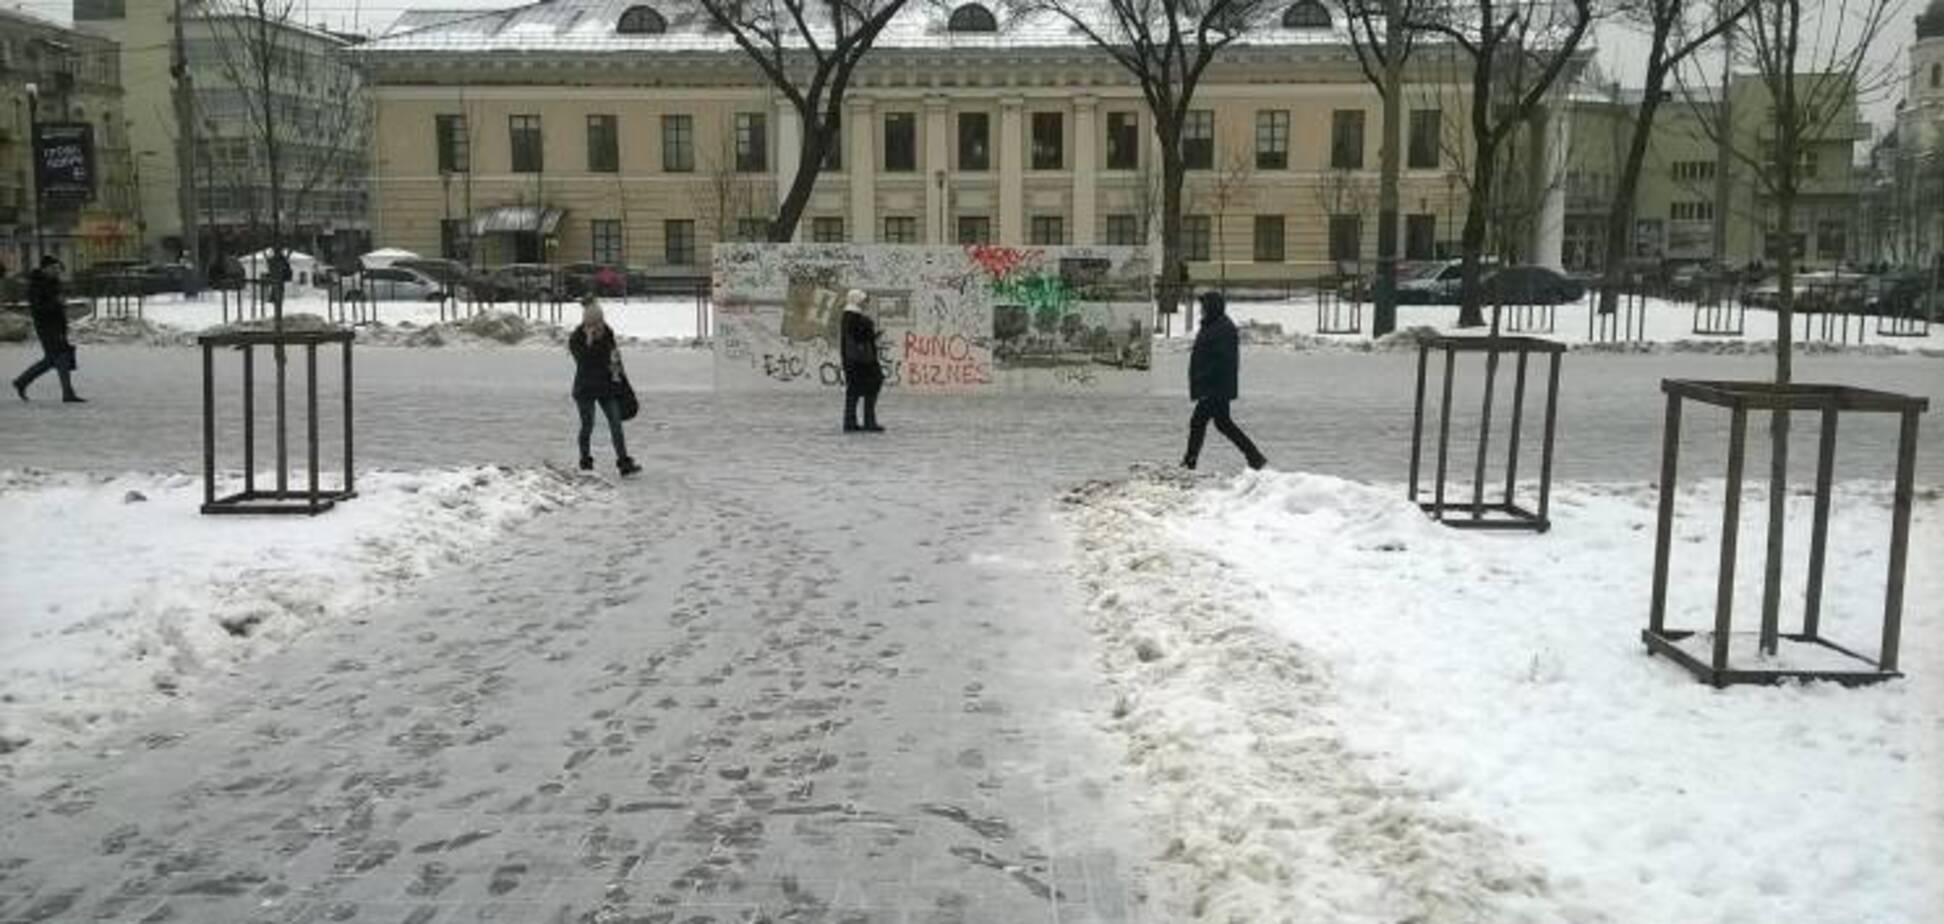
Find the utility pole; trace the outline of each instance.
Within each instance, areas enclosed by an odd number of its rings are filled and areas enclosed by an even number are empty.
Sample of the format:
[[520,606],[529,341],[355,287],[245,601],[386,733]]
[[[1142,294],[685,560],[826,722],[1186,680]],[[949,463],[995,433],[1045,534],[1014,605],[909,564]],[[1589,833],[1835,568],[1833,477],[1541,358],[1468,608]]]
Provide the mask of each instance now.
[[193,81],[186,55],[184,16],[185,0],[174,0],[173,38],[171,52],[171,73],[174,79],[174,100],[177,123],[177,166],[179,223],[185,257],[193,274],[200,274],[204,268],[200,255],[200,230],[197,223],[195,110],[193,95]]
[[1721,127],[1717,134],[1715,193],[1716,204],[1713,216],[1713,258],[1717,273],[1727,268],[1727,233],[1732,202],[1732,137],[1734,130],[1731,107],[1732,74],[1736,28],[1732,27],[1723,32],[1723,60],[1718,102],[1718,122]]

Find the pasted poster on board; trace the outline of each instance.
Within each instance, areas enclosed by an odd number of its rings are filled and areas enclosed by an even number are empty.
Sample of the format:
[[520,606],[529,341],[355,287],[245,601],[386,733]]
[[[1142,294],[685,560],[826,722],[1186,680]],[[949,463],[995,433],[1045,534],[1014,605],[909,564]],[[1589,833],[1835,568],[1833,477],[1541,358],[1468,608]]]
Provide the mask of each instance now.
[[42,203],[49,208],[73,208],[93,200],[95,189],[94,167],[95,155],[92,124],[86,123],[43,123],[35,124],[33,131],[37,190]]
[[775,244],[721,244],[714,250],[715,364],[717,387],[727,390],[843,387],[837,335],[846,292],[864,290],[880,333],[880,354],[888,387],[940,391],[1030,390],[1146,392],[1151,358],[1151,264],[1145,249],[1130,247],[1058,247]]

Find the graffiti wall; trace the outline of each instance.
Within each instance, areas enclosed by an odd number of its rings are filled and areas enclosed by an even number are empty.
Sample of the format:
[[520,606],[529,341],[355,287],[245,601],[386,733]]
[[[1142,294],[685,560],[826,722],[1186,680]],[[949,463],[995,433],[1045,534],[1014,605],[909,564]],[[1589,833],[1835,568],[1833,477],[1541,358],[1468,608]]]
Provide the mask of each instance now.
[[1145,249],[1128,247],[1054,247],[765,244],[721,244],[714,248],[715,374],[718,389],[843,388],[838,334],[845,293],[858,288],[870,294],[868,309],[880,331],[879,352],[888,388],[948,391],[1025,390],[1146,392],[1151,354],[1150,262]]

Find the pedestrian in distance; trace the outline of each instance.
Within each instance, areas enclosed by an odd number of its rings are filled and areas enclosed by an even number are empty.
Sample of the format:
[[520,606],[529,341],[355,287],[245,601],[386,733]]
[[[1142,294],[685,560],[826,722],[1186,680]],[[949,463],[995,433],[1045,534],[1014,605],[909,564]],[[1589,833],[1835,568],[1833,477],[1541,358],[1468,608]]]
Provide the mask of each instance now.
[[1229,406],[1239,395],[1239,337],[1233,322],[1226,316],[1224,296],[1219,292],[1206,292],[1201,297],[1201,328],[1195,338],[1189,365],[1190,396],[1195,402],[1183,467],[1192,470],[1196,468],[1208,426],[1210,422],[1241,451],[1250,469],[1262,469],[1267,463],[1267,459],[1230,416]]
[[[847,432],[884,432],[876,417],[876,404],[883,385],[884,376],[878,353],[878,333],[875,323],[863,309],[868,297],[864,291],[853,289],[848,292],[841,320],[840,349],[846,388],[843,430]],[[863,411],[862,423],[858,418],[858,406],[861,400]]]
[[583,312],[582,321],[568,338],[568,348],[575,361],[576,369],[572,393],[579,415],[578,445],[580,470],[593,470],[591,444],[595,407],[599,407],[607,422],[619,473],[624,477],[639,472],[640,468],[627,453],[623,427],[625,402],[633,400],[633,391],[626,381],[614,332],[605,322],[604,313],[597,299],[591,296],[582,300]]
[[65,403],[86,403],[73,389],[72,374],[76,367],[76,350],[68,338],[68,322],[61,278],[62,262],[50,255],[42,257],[38,268],[29,273],[28,296],[31,318],[44,356],[12,381],[13,386],[22,401],[28,400],[27,389],[32,382],[51,369],[57,373]]

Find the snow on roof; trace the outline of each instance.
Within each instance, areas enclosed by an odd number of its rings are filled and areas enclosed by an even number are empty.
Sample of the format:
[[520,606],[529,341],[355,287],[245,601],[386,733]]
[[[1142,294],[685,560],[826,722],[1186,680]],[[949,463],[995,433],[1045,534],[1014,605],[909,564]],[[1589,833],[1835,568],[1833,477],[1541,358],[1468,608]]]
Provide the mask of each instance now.
[[[728,33],[713,29],[699,5],[689,0],[644,4],[639,0],[543,0],[494,10],[415,9],[406,11],[386,32],[360,49],[367,54],[518,52],[599,53],[657,51],[733,51],[737,48]],[[997,33],[951,32],[945,26],[953,9],[962,4],[913,2],[881,33],[875,47],[905,49],[996,49],[1086,47],[1091,43],[1065,20],[1051,14],[1020,16],[995,3],[983,4],[1000,20]],[[1340,25],[1331,29],[1282,27],[1282,7],[1265,12],[1265,24],[1252,29],[1238,44],[1259,46],[1346,45],[1349,38]],[[645,4],[665,17],[667,31],[654,34],[620,34],[615,28],[624,11]]]

